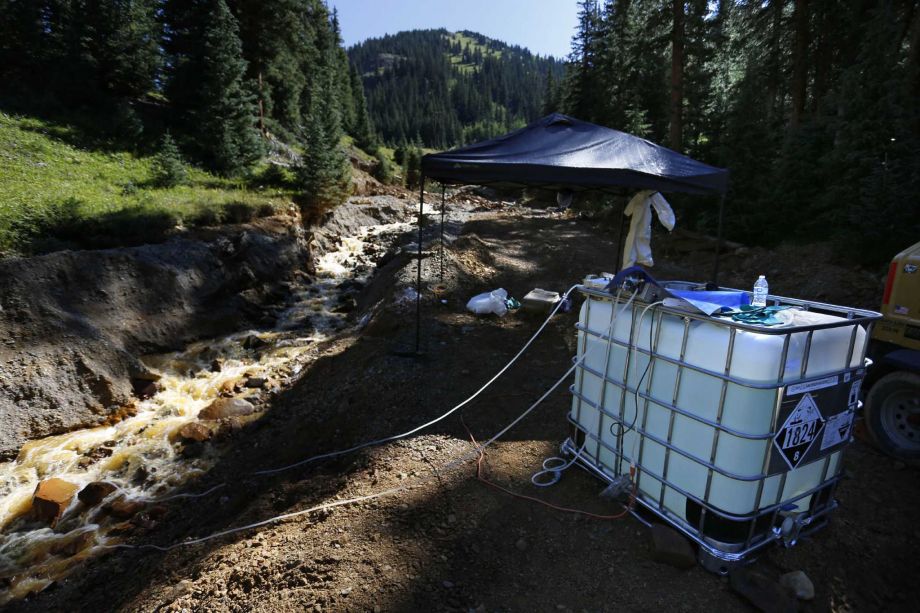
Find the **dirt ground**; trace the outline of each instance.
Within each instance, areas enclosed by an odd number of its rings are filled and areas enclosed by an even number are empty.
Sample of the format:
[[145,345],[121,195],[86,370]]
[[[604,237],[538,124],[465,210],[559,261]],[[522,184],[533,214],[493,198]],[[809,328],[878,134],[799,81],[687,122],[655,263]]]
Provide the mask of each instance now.
[[[528,316],[476,317],[465,312],[464,304],[472,294],[502,286],[519,299],[534,286],[562,291],[590,273],[614,269],[614,236],[589,222],[558,216],[527,217],[497,213],[469,222],[446,262],[444,305],[425,292],[421,357],[406,357],[404,349],[414,341],[414,310],[394,304],[392,296],[414,273],[413,265],[388,267],[378,275],[363,306],[376,313],[365,329],[330,342],[297,383],[279,397],[265,418],[215,448],[222,460],[198,485],[200,492],[221,481],[229,484],[208,497],[170,502],[165,521],[130,536],[128,542],[168,545],[333,500],[363,495],[410,483],[411,487],[394,495],[287,520],[170,551],[119,550],[90,562],[71,576],[11,610],[238,611],[747,611],[751,607],[729,587],[728,581],[697,567],[683,571],[651,560],[647,529],[634,519],[600,520],[560,511],[499,492],[477,481],[472,460],[450,471],[444,465],[473,450],[461,418],[479,441],[492,435],[517,416],[570,366],[577,310],[556,317],[522,360],[479,398],[443,422],[404,440],[260,479],[246,474],[407,429],[439,415],[477,389],[515,353],[540,322]],[[920,543],[920,483],[916,467],[897,463],[858,441],[846,457],[846,477],[838,492],[840,508],[829,527],[790,551],[772,547],[755,564],[771,577],[792,570],[804,570],[816,585],[816,599],[800,606],[803,611],[915,610],[920,594],[914,559]],[[488,449],[483,467],[489,479],[512,490],[559,505],[600,514],[619,513],[621,506],[598,497],[603,484],[579,469],[569,470],[555,487],[537,489],[529,477],[570,433],[565,417],[571,398],[563,385],[528,418]],[[726,258],[724,284],[747,287],[760,271],[771,279],[771,291],[871,307],[881,287],[876,275],[827,265],[821,278],[782,276],[787,269],[829,255],[816,248],[799,253],[736,249]],[[658,277],[700,280],[709,276],[711,253],[689,248],[674,237],[657,243]],[[429,288],[438,282],[433,255],[424,266]]]

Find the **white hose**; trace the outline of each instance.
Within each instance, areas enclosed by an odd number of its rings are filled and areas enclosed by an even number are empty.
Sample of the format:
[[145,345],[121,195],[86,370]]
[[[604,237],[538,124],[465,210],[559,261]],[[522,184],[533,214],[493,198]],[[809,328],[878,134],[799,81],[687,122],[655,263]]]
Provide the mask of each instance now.
[[470,396],[443,414],[406,432],[359,444],[346,449],[316,455],[285,466],[253,472],[252,475],[268,475],[275,474],[316,461],[346,455],[361,449],[394,441],[407,437],[431,426],[443,420],[479,396],[510,368],[523,354],[543,331],[552,318],[565,302],[571,292],[581,285],[577,284],[568,289],[546,319],[513,358],[488,381]]
[[[577,460],[587,445],[587,438],[580,449],[567,462],[564,457],[552,456],[545,459],[542,464],[542,469],[534,473],[531,477],[532,484],[539,487],[549,487],[556,484],[561,479],[562,473],[571,467]],[[543,478],[545,475],[549,475],[548,479]]]
[[[165,546],[149,544],[134,545],[128,544],[101,544],[96,547],[104,549],[150,549],[167,552],[180,547],[191,546],[232,534],[275,523],[288,519],[338,507],[377,499],[396,494],[429,481],[440,478],[441,471],[448,471],[479,457],[482,450],[491,445],[524,419],[567,379],[598,345],[588,350],[574,362],[568,370],[527,409],[493,436],[484,442],[475,446],[473,450],[442,466],[440,470],[418,480],[371,494],[319,504],[309,508],[272,517],[242,526],[231,528],[205,536]],[[546,324],[546,321],[528,343],[532,342]],[[616,318],[612,318],[609,330],[612,330]],[[633,301],[631,297],[624,309]],[[489,383],[495,380],[500,375],[496,375]],[[577,286],[573,286],[566,294],[570,292]],[[512,362],[522,353],[522,349]],[[462,406],[458,405],[451,412]]]
[[[580,449],[573,456],[570,460],[557,456],[552,456],[545,459],[542,464],[542,469],[534,473],[531,477],[532,484],[539,487],[549,487],[556,484],[562,478],[562,473],[570,468],[577,460],[586,446],[588,441],[587,436]],[[633,301],[635,297],[635,292],[618,312],[615,311],[615,306],[619,299],[620,292],[618,292],[614,302],[614,306],[611,310],[611,322],[607,332],[608,337],[612,336],[612,331],[616,321],[625,311]],[[585,356],[590,352],[586,351]],[[548,479],[545,475],[549,475]]]
[[527,416],[549,396],[573,372],[581,361],[577,361],[535,402],[525,411],[487,441],[477,446],[473,450],[442,466],[440,470],[418,480],[372,494],[324,503],[303,510],[287,513],[242,526],[231,528],[205,536],[165,546],[149,544],[133,545],[129,544],[99,545],[102,549],[152,549],[166,552],[180,547],[191,546],[218,538],[296,517],[351,504],[359,503],[392,495],[440,477],[442,472],[451,470],[468,461],[478,458],[480,451],[492,444]]
[[[649,363],[637,383],[634,396],[636,400],[636,408],[633,425],[629,429],[633,429],[638,419],[638,399],[641,385],[648,372],[652,359],[652,343],[650,339],[649,348]],[[641,328],[642,322],[648,310],[663,303],[663,301],[657,301],[649,304],[644,308],[639,317],[638,322],[638,329],[636,332],[637,338]],[[631,467],[635,469],[637,464],[636,451],[636,444],[641,437],[637,431],[632,445],[630,463]],[[636,356],[638,349],[637,340],[631,337],[631,349],[633,353],[633,363],[635,364]],[[650,323],[650,336],[653,332],[654,322],[654,314]],[[624,438],[628,431],[623,433]]]

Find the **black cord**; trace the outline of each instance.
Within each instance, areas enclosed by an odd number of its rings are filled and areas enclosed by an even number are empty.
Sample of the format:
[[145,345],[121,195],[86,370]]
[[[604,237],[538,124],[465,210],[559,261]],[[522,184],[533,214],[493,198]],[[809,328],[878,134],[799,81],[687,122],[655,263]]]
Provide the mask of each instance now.
[[[629,427],[623,430],[621,423],[616,421],[610,425],[609,430],[612,436],[618,437],[622,437],[634,429],[637,422],[639,409],[638,404],[639,391],[643,382],[649,371],[652,361],[652,355],[654,312],[652,312],[651,317],[649,333],[649,357],[648,362],[641,377],[636,387],[636,391],[634,395],[635,411],[633,420]],[[613,430],[613,426],[617,426],[620,433],[616,435]],[[641,329],[641,319],[639,323]]]

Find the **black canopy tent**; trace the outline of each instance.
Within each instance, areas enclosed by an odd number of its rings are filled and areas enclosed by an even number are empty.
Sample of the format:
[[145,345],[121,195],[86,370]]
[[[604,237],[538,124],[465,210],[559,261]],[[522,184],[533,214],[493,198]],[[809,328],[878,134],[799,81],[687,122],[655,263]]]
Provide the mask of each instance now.
[[[708,165],[638,137],[554,112],[520,129],[499,137],[441,153],[425,155],[422,159],[419,216],[416,352],[420,344],[420,318],[424,191],[426,178],[446,184],[467,184],[506,188],[536,187],[553,190],[589,191],[619,194],[640,190],[708,195],[721,194],[716,262],[713,273],[713,283],[717,281],[724,209],[724,194],[728,185],[728,171]],[[444,195],[442,187],[441,232],[443,245]]]
[[547,189],[622,193],[627,190],[649,189],[664,192],[679,192],[695,194],[720,194],[726,191],[729,171],[710,166],[641,138],[560,114],[554,113],[518,130],[499,137],[449,151],[423,156],[421,173],[427,178],[450,184],[474,184],[501,187],[542,187]]

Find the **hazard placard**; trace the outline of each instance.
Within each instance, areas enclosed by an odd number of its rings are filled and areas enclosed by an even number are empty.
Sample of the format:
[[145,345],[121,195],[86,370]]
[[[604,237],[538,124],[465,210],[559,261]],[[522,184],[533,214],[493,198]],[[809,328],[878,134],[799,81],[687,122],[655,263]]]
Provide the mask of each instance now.
[[827,420],[820,448],[822,451],[848,440],[853,423],[854,415],[854,411],[846,411],[833,416]]
[[797,468],[836,451],[848,442],[860,391],[860,387],[865,371],[861,369],[846,372],[841,376],[822,377],[787,386],[783,391],[773,437],[772,452],[769,461],[768,474],[775,474]]
[[823,430],[825,422],[818,407],[810,393],[805,392],[774,438],[774,443],[790,468],[796,468]]

